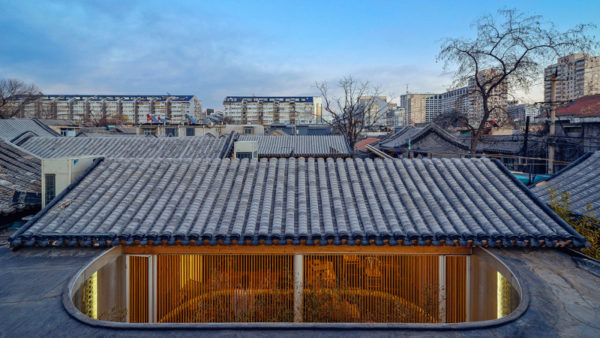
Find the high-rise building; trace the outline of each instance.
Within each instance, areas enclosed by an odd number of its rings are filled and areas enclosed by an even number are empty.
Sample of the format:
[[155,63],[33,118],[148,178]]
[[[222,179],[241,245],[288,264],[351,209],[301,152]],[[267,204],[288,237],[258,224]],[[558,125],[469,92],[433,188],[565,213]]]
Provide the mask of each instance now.
[[244,96],[228,96],[223,100],[224,110],[224,116],[237,124],[249,124],[270,125],[275,123],[294,124],[319,123],[322,121],[322,97],[266,97]]
[[426,122],[431,122],[436,119],[439,115],[456,111],[462,113],[468,113],[471,98],[469,95],[469,86],[447,91],[441,94],[437,94],[426,98]]
[[558,63],[545,68],[544,75],[544,99],[546,103],[552,101],[552,84],[554,75],[556,75],[556,94],[555,101],[559,102],[572,101],[584,96],[600,94],[600,56],[590,56],[587,54],[580,53],[569,55],[558,59]]
[[442,113],[442,109],[441,105],[442,99],[442,94],[437,94],[426,98],[425,103],[426,101],[426,122],[430,122],[434,120],[436,117]]
[[463,87],[456,89],[447,91],[441,95],[441,113],[447,113],[455,111],[462,113],[467,113],[470,103],[469,91],[469,87]]
[[369,126],[384,126],[388,125],[388,114],[392,108],[387,96],[363,96],[359,98],[359,104],[370,105],[369,111],[366,112],[365,120],[365,124]]
[[400,96],[400,107],[405,108],[405,120],[403,125],[412,125],[420,123],[427,123],[427,113],[426,109],[427,105],[426,100],[430,97],[435,96],[435,94],[406,94]]
[[[201,101],[192,95],[169,95],[165,96],[139,95],[44,95],[33,101],[20,106],[19,117],[31,118],[38,117],[54,119],[63,119],[83,122],[104,120],[118,120],[128,124],[138,125],[147,122],[147,114],[154,116],[173,124],[182,124],[187,121],[185,115],[201,120]],[[19,104],[17,97],[15,104]]]
[[[508,86],[505,80],[492,90],[488,100],[488,109],[492,112],[488,118],[489,119],[494,119],[497,121],[504,121],[507,116],[506,111],[508,104]],[[473,76],[468,82],[467,90],[470,97],[468,102],[469,106],[468,113],[468,120],[471,125],[478,125],[483,117],[484,114],[483,101],[481,94],[476,84],[475,78]],[[480,83],[484,83],[488,80],[499,75],[496,69],[487,69],[479,72],[478,77]],[[490,84],[486,85],[486,89],[489,88],[494,81],[492,80]]]

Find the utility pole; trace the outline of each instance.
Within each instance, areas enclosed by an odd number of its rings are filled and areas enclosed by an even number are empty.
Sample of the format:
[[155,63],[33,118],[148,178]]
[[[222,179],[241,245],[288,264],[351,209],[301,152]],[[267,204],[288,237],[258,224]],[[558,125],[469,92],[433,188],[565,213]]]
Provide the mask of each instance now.
[[532,183],[532,178],[531,167],[529,163],[528,149],[528,145],[529,127],[530,117],[526,115],[526,125],[525,129],[524,146],[525,165],[528,171],[529,175],[528,185]]
[[553,140],[555,133],[556,107],[556,90],[557,74],[556,70],[552,77],[551,98],[551,106],[550,110],[551,116],[551,120],[549,130],[548,154],[547,173],[552,175],[554,172],[554,168],[555,148],[553,142],[555,141]]

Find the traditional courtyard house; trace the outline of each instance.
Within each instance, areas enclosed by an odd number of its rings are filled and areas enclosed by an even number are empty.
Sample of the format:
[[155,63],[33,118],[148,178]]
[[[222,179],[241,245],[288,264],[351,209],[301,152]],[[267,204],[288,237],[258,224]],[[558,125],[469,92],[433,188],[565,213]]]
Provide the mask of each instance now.
[[240,135],[235,142],[254,143],[257,148],[258,158],[285,157],[302,157],[325,158],[329,157],[334,158],[347,158],[352,156],[352,149],[344,136],[335,135],[317,136],[260,136]]
[[424,127],[419,127],[407,126],[392,134],[384,137],[375,145],[380,149],[396,156],[408,158],[424,157],[427,158],[460,157],[469,154],[469,147],[458,140],[456,136],[451,134],[434,124],[430,123]]
[[566,192],[569,194],[569,202],[572,212],[578,215],[586,215],[589,205],[597,217],[600,211],[600,151],[587,153],[583,156],[565,168],[549,179],[538,183],[532,189],[533,193],[541,200],[549,204],[552,191],[559,194],[558,199],[561,193]]
[[[377,148],[394,156],[411,158],[416,157],[435,158],[466,157],[471,156],[470,146],[472,141],[469,135],[454,135],[432,123],[422,127],[405,127],[394,133],[382,138],[378,143],[372,144]],[[546,156],[546,140],[534,135],[528,136],[527,153],[524,148],[526,143],[524,135],[483,135],[478,143],[476,155],[499,159],[508,169],[538,173],[545,173],[545,161],[540,159]],[[533,159],[525,161],[524,155]]]
[[40,184],[41,174],[40,175],[41,160],[34,155],[15,146],[10,143],[0,139],[0,227],[8,226],[13,221],[17,220],[26,215],[37,212],[41,206],[41,188]]
[[[327,328],[353,328],[346,323],[365,323],[371,329],[403,328],[402,323],[421,323],[403,327],[424,330],[485,328],[491,334],[510,334],[510,325],[541,325],[543,332],[555,332],[555,324],[539,312],[554,309],[549,297],[561,295],[561,291],[545,293],[547,286],[531,269],[545,273],[555,265],[543,263],[544,257],[574,265],[555,248],[584,246],[584,240],[494,159],[398,159],[374,160],[318,158],[224,159],[179,159],[98,159],[90,170],[9,239],[14,250],[64,250],[69,247],[96,252],[99,247],[106,250],[72,277],[62,298],[66,311],[78,320],[97,329],[191,328],[228,328],[214,323],[257,322],[283,322],[281,326],[265,326],[272,329],[289,327],[291,322],[342,322],[347,324],[327,324]],[[571,278],[587,279],[577,268],[570,270]],[[541,299],[531,300],[530,286]],[[73,319],[61,317],[60,322],[73,325]],[[303,326],[316,329],[322,326]]]
[[[562,161],[574,161],[585,153],[600,150],[600,95],[592,95],[580,98],[567,106],[558,108],[556,112],[556,131],[554,136],[550,136],[549,142],[555,146],[555,159]],[[542,119],[549,123],[550,118],[546,117]]]

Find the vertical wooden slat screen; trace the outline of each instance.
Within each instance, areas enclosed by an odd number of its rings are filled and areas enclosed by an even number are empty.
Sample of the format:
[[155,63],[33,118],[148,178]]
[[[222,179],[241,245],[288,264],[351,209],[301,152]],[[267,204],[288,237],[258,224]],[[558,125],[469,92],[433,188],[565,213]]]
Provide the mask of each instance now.
[[233,254],[211,255],[195,255],[157,255],[157,320],[164,323],[199,322],[248,322],[293,321],[293,267],[291,255],[239,255]]
[[467,285],[466,278],[466,256],[447,256],[446,261],[447,301],[446,322],[450,323],[465,322],[467,309],[466,300]]
[[136,323],[143,323],[148,322],[148,277],[148,266],[149,258],[141,256],[129,256],[129,322]]
[[[159,254],[155,256],[156,268],[156,322],[170,323],[201,322],[291,322],[294,318],[293,309],[294,293],[293,254]],[[439,319],[439,257],[435,255],[321,254],[307,254],[303,260],[303,322],[381,322],[436,323]],[[446,304],[448,322],[466,321],[466,256],[448,256],[446,266],[447,291]],[[148,317],[148,257],[130,256],[129,283],[130,322],[146,322]]]
[[304,260],[304,322],[400,322],[433,323],[438,321],[438,299],[439,261],[437,256],[363,255],[305,255]]

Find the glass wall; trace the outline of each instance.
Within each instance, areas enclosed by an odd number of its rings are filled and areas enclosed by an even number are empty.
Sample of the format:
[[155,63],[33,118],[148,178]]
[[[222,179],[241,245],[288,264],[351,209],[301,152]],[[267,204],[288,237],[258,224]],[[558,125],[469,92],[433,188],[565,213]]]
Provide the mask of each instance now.
[[138,323],[280,322],[353,322],[376,323],[455,323],[496,319],[510,314],[518,305],[520,297],[516,281],[504,265],[482,250],[475,249],[473,255],[344,254],[177,254],[121,255],[88,276],[72,298],[78,310],[94,319]]

